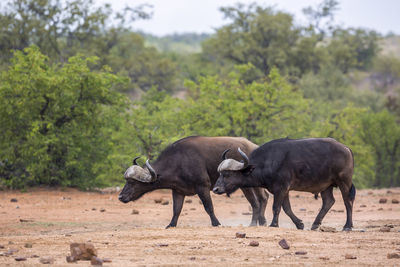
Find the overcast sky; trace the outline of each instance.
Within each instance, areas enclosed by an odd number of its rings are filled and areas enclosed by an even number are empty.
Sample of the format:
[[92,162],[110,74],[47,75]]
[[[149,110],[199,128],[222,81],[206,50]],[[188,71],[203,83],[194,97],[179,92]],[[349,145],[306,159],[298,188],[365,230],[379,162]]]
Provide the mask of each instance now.
[[[297,22],[305,22],[305,18],[302,14],[302,8],[309,6],[315,7],[322,0],[290,0],[250,1],[244,0],[240,1],[234,0],[146,0],[142,1],[138,0],[120,0],[116,1],[108,0],[94,0],[99,3],[111,3],[115,11],[121,9],[127,4],[132,7],[145,3],[153,5],[153,15],[152,19],[143,21],[138,21],[133,24],[134,29],[158,35],[164,35],[174,33],[196,32],[197,33],[213,33],[215,28],[218,28],[227,23],[219,9],[222,6],[231,6],[238,2],[243,3],[249,3],[256,2],[261,5],[266,6],[273,6],[278,10],[282,10],[294,15]],[[373,29],[383,34],[392,33],[400,34],[400,0],[339,0],[340,5],[335,17],[336,24],[346,27],[360,27],[369,29]]]

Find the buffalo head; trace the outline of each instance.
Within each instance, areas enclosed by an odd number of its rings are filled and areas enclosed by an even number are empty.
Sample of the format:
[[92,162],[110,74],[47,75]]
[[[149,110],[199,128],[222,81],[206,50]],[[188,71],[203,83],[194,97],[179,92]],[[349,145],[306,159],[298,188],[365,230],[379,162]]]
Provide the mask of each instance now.
[[221,194],[226,193],[228,196],[239,188],[244,185],[243,183],[254,168],[249,164],[249,159],[245,153],[238,147],[238,151],[244,160],[240,162],[233,159],[227,159],[226,154],[229,150],[229,149],[223,152],[222,157],[223,160],[218,167],[218,171],[220,175],[214,186],[213,191],[214,193]]
[[136,161],[139,157],[135,157],[133,161],[133,165],[128,168],[125,172],[124,176],[126,183],[124,187],[119,195],[119,200],[125,203],[136,200],[141,197],[144,193],[148,192],[153,183],[157,180],[157,174],[150,164],[148,159],[146,162],[146,168],[143,168],[138,165]]

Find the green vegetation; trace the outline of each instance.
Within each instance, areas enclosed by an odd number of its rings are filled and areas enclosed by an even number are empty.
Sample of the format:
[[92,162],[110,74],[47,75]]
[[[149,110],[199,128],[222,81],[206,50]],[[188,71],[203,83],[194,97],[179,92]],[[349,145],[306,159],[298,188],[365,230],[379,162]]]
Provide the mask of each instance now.
[[132,31],[128,22],[151,17],[146,5],[127,9],[117,14],[107,5],[96,7],[91,1],[75,0],[12,0],[0,8],[0,74],[0,187],[13,188],[41,185],[75,186],[83,189],[122,183],[122,176],[134,156],[153,159],[170,143],[188,135],[229,136],[243,136],[260,145],[274,138],[332,137],[349,146],[354,151],[355,161],[354,181],[357,187],[381,187],[400,186],[400,62],[396,47],[397,36],[381,37],[378,33],[363,29],[341,28],[334,25],[334,14],[339,4],[334,0],[326,0],[316,7],[303,9],[310,21],[308,25],[297,25],[291,14],[254,4],[225,7],[220,10],[231,23],[218,29],[214,35],[187,34],[158,37]]

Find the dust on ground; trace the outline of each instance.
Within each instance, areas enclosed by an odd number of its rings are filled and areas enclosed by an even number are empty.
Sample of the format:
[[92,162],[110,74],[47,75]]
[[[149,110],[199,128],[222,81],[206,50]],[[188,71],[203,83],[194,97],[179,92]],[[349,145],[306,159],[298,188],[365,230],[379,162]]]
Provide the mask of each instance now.
[[[75,242],[90,242],[97,248],[99,257],[112,259],[112,263],[104,263],[104,266],[184,266],[193,265],[224,266],[245,265],[258,266],[273,265],[350,266],[359,265],[382,266],[400,266],[400,259],[388,259],[388,253],[400,253],[400,203],[391,203],[400,200],[400,188],[375,190],[358,190],[354,206],[354,232],[341,232],[347,215],[339,191],[334,191],[336,202],[324,219],[322,225],[336,228],[337,232],[309,231],[310,227],[321,206],[321,199],[315,200],[312,194],[292,191],[290,197],[293,211],[305,223],[305,230],[298,230],[282,210],[280,217],[280,228],[272,228],[263,226],[247,227],[251,218],[249,204],[240,191],[229,197],[212,194],[215,212],[222,226],[212,227],[209,218],[197,196],[187,197],[176,228],[164,229],[172,217],[172,196],[169,190],[160,190],[147,194],[137,201],[124,204],[118,201],[118,192],[82,192],[72,189],[59,190],[37,189],[23,193],[16,191],[0,191],[0,266],[23,266],[42,265],[39,261],[41,257],[52,257],[55,261],[53,265],[62,266],[71,266],[65,259],[69,252],[69,244]],[[273,197],[271,195],[266,211],[267,223],[271,222]],[[283,238],[291,248],[283,250],[278,244]],[[161,198],[170,202],[166,206],[154,202]],[[72,266],[89,266],[90,262],[80,261]],[[236,232],[246,232],[246,238],[236,238]],[[15,257],[25,257],[26,261],[16,262]],[[255,247],[249,245],[251,241],[257,241],[259,245]],[[11,249],[15,250],[10,256],[6,254]],[[386,203],[379,203],[382,198],[387,199]],[[384,225],[389,232],[381,232]],[[300,251],[307,253],[302,255],[295,254]],[[10,202],[14,198],[18,202]]]

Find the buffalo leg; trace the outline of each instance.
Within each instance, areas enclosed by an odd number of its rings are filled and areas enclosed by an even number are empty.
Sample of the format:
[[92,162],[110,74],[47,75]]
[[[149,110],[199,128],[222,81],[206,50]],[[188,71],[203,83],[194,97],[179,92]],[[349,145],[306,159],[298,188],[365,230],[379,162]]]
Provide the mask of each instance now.
[[220,223],[216,217],[214,213],[214,211],[212,201],[210,194],[210,189],[205,187],[206,188],[199,189],[197,193],[201,200],[206,211],[210,217],[212,225],[212,226],[216,226],[220,225]]
[[252,217],[251,221],[250,226],[257,226],[257,220],[259,216],[260,211],[260,207],[259,202],[255,193],[255,190],[252,188],[243,188],[242,191],[250,204],[252,208]]
[[347,217],[346,222],[343,228],[343,231],[351,231],[353,226],[352,219],[352,214],[353,204],[355,196],[355,188],[353,184],[350,186],[342,184],[337,185],[339,186],[346,209]]
[[333,194],[333,186],[330,186],[325,190],[321,192],[322,203],[322,207],[317,216],[315,220],[312,225],[311,230],[315,230],[320,226],[323,219],[329,210],[333,205],[335,202],[335,200]]
[[265,189],[261,188],[255,188],[255,190],[260,206],[258,222],[260,226],[266,224],[265,212],[269,196]]
[[301,229],[302,230],[304,229],[304,225],[302,221],[302,220],[297,217],[296,217],[291,208],[289,197],[289,194],[288,194],[284,197],[283,202],[283,207],[284,211],[291,219],[296,226],[297,229]]
[[273,210],[273,217],[270,227],[279,227],[279,222],[278,224],[279,218],[279,214],[281,210],[282,205],[284,198],[284,194],[288,194],[285,191],[283,194],[282,190],[281,192],[274,193]]
[[175,190],[172,190],[173,200],[173,216],[170,223],[170,224],[165,228],[176,227],[178,219],[180,215],[184,201],[185,196],[176,192]]

